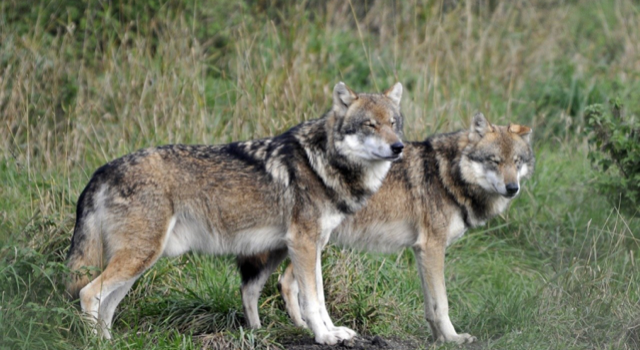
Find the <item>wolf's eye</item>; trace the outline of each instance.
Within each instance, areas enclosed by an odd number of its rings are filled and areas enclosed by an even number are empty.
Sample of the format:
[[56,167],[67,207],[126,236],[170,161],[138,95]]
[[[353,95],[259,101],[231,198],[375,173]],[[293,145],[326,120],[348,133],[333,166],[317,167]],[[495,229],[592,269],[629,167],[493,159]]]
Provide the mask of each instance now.
[[501,162],[500,159],[496,158],[490,158],[489,161],[489,163],[496,166],[500,165]]
[[391,125],[394,126],[396,125],[396,120],[394,119],[391,120]]
[[372,121],[368,120],[369,121],[365,121],[363,124],[368,127],[374,128],[376,127],[374,123]]

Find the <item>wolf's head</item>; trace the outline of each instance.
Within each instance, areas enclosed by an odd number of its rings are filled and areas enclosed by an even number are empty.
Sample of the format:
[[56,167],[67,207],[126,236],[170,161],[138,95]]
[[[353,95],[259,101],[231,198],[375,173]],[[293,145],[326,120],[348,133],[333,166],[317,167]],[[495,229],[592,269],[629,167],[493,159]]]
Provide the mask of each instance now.
[[460,163],[463,178],[468,182],[478,185],[488,192],[497,194],[509,198],[515,197],[519,192],[521,179],[528,177],[533,172],[534,160],[530,137],[532,131],[529,127],[513,124],[506,126],[495,126],[490,124],[482,114],[478,113],[474,117],[468,136],[468,144],[463,153]]
[[370,162],[395,160],[401,158],[404,145],[401,140],[403,119],[400,110],[400,102],[402,94],[402,85],[397,83],[381,94],[367,94],[363,93],[357,94],[347,87],[344,83],[340,82],[334,87],[333,96],[333,106],[332,111],[336,119],[334,126],[335,147],[339,153],[355,161],[366,161]]

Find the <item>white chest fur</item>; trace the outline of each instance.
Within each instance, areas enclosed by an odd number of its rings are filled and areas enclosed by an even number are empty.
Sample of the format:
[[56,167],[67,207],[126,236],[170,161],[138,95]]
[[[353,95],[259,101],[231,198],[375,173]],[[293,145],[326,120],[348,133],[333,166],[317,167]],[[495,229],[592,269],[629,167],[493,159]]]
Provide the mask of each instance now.
[[452,216],[449,225],[447,232],[447,246],[448,246],[463,236],[463,235],[467,229],[463,219],[461,213],[458,212]]
[[374,162],[368,170],[365,180],[365,186],[366,186],[373,191],[377,191],[382,184],[391,166],[391,162],[387,161],[378,161]]
[[323,215],[320,222],[321,226],[322,241],[323,247],[327,243],[330,237],[333,230],[342,222],[344,218],[343,214],[336,213],[327,214]]

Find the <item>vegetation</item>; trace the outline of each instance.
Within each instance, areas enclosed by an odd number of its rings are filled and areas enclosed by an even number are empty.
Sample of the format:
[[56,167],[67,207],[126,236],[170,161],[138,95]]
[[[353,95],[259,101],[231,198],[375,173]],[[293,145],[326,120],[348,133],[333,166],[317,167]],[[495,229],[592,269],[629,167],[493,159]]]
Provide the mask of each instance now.
[[[63,298],[64,257],[70,242],[77,198],[94,170],[109,160],[143,147],[171,143],[221,143],[278,134],[303,120],[319,117],[330,105],[331,87],[341,79],[357,91],[380,91],[398,80],[404,84],[405,138],[416,141],[431,134],[467,127],[473,111],[482,111],[495,125],[513,121],[533,127],[537,161],[535,173],[507,213],[467,235],[448,250],[447,280],[452,319],[457,329],[480,337],[475,349],[636,349],[640,347],[640,222],[637,211],[620,211],[616,200],[626,192],[611,186],[603,193],[596,184],[619,175],[603,175],[590,165],[588,139],[596,140],[613,164],[620,161],[605,145],[631,144],[631,136],[614,114],[586,112],[586,107],[619,96],[629,117],[640,113],[640,7],[632,0],[430,1],[392,2],[368,0],[313,2],[235,0],[63,1],[38,0],[31,2],[7,1],[0,3],[0,271],[0,349],[114,349],[277,348],[293,339],[311,338],[308,331],[295,329],[287,318],[275,286],[276,276],[269,280],[260,303],[264,328],[253,332],[244,329],[238,277],[232,258],[191,255],[163,260],[143,275],[117,310],[113,342],[95,339],[79,313],[76,303]],[[365,334],[407,340],[423,348],[434,346],[423,315],[423,303],[413,255],[407,251],[392,255],[367,254],[331,247],[323,257],[328,305],[335,321]],[[597,138],[599,126],[608,125],[610,140]],[[620,184],[637,188],[637,172]],[[584,136],[588,127],[597,136]]]
[[605,173],[599,177],[599,184],[604,193],[608,193],[613,201],[619,201],[624,209],[633,213],[639,209],[640,199],[640,122],[633,117],[625,116],[623,112],[623,107],[620,101],[616,99],[611,99],[611,113],[606,113],[602,104],[595,104],[588,107],[585,113],[589,128],[591,132],[589,142],[594,146],[589,155],[590,160]]

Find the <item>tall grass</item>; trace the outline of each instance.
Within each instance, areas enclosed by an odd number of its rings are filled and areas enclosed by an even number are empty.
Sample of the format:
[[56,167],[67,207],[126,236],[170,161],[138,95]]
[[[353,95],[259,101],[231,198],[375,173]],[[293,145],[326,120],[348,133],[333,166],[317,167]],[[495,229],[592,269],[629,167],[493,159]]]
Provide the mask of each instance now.
[[[63,262],[73,227],[76,199],[93,171],[104,162],[143,147],[171,143],[222,143],[277,134],[302,121],[320,116],[330,105],[331,87],[341,79],[357,91],[381,91],[397,80],[404,84],[403,106],[406,139],[419,140],[430,134],[466,127],[473,112],[480,110],[494,123],[517,122],[533,126],[537,165],[535,175],[507,214],[472,232],[448,250],[447,278],[453,322],[458,329],[480,336],[480,348],[518,349],[583,348],[633,349],[640,347],[639,219],[622,213],[591,187],[596,174],[586,158],[583,112],[587,105],[620,96],[631,115],[640,112],[640,8],[630,0],[567,1],[330,1],[324,2],[248,1],[152,1],[138,7],[124,2],[68,2],[64,5],[42,0],[28,6],[18,2],[2,2],[0,15],[0,348],[190,348],[278,347],[292,338],[309,337],[309,333],[293,328],[285,315],[272,278],[261,300],[262,331],[244,331],[238,277],[230,259],[193,256],[163,260],[141,278],[119,308],[115,322],[115,340],[108,343],[93,337],[74,304],[62,298]],[[422,313],[422,296],[411,252],[382,256],[329,248],[324,257],[327,301],[337,323],[353,327],[362,333],[407,339],[425,347],[431,342]]]

